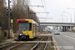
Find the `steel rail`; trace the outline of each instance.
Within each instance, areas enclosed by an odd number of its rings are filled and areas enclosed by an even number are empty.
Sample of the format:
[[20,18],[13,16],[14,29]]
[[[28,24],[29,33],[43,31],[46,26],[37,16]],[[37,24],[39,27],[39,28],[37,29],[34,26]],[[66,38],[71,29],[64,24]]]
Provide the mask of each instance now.
[[[13,45],[15,43],[7,44],[7,45],[0,47],[0,50],[4,48]],[[15,42],[16,43],[16,42]]]
[[41,41],[46,37],[43,37],[35,46],[30,49],[33,50],[37,47],[40,42]]
[[14,46],[13,46],[7,49],[8,50],[10,50],[19,46],[23,44],[19,44]]
[[[46,44],[44,48],[44,50],[46,50],[48,43],[47,41]],[[49,36],[47,40],[48,42],[49,38]]]
[[0,46],[3,45],[11,43],[9,42],[3,42],[5,43],[1,43]]
[[11,43],[13,44],[10,44],[0,47],[0,50],[3,48],[13,45],[15,43]]

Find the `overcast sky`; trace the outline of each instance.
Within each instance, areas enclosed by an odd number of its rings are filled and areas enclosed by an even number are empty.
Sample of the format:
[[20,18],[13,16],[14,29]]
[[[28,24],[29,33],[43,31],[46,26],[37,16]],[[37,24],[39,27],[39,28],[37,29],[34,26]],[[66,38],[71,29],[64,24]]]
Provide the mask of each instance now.
[[[69,22],[67,23],[71,22],[71,18],[72,18],[72,22],[74,22],[74,10],[70,9],[66,9],[69,8],[75,8],[75,0],[30,0],[30,5],[42,5],[44,6],[44,8],[42,7],[32,7],[30,6],[30,8],[36,12],[50,12],[48,13],[37,13],[38,18],[39,17],[48,18],[52,18],[50,19],[40,19],[42,23],[43,22],[62,22],[62,13],[63,13],[63,22]],[[65,13],[62,12],[67,12]]]
[[[69,8],[75,8],[75,0],[42,0],[42,3],[41,0],[30,0],[30,5],[44,5],[44,8],[40,7],[31,7],[31,9],[32,9],[36,12],[51,12],[49,14],[45,13],[37,13],[37,16],[40,17],[53,18],[51,19],[41,19],[41,22],[58,22],[62,22],[62,17],[61,14],[62,16],[62,12],[63,14],[63,22],[71,22],[71,18],[72,18],[72,22],[74,22],[74,10],[70,9],[66,9]],[[63,13],[64,12],[65,11],[67,13]],[[44,21],[44,20],[45,20],[46,21]]]

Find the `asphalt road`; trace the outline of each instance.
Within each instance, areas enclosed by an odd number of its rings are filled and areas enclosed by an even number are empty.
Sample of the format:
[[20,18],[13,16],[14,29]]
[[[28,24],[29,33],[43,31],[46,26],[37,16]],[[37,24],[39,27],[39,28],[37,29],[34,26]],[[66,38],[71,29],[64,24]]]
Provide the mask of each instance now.
[[54,35],[53,33],[53,35],[58,45],[57,48],[58,46],[60,50],[75,50],[75,33],[69,32],[59,32],[62,34],[58,35]]

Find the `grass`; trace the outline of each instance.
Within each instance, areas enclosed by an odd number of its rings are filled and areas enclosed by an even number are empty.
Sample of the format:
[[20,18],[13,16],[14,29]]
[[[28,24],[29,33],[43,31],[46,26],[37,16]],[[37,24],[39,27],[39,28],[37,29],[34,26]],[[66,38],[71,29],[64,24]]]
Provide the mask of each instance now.
[[75,31],[66,31],[69,32],[75,32]]
[[48,33],[52,33],[50,30]]
[[51,35],[50,38],[51,42],[52,41],[50,44],[50,45],[49,49],[51,50],[55,50],[54,49],[53,45],[54,46],[53,40]]
[[53,42],[49,43],[51,44],[50,49],[50,50],[54,50],[54,46],[53,48],[54,44]]
[[[32,47],[37,43],[34,44],[30,43],[29,43],[27,44],[32,44],[31,48]],[[16,50],[14,47],[12,50]],[[26,43],[22,44],[25,45],[26,45]]]
[[50,37],[50,41],[53,41],[49,43],[46,50],[54,50],[54,45],[53,40],[51,35]]

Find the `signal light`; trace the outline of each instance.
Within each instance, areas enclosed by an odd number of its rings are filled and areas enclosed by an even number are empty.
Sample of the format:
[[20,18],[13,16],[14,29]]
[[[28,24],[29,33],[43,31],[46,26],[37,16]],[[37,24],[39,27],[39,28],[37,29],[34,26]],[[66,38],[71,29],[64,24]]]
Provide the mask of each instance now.
[[[10,16],[12,16],[12,13],[10,13]],[[7,15],[8,17],[8,12]]]
[[11,10],[6,9],[7,11],[11,11],[13,9],[9,9]]

